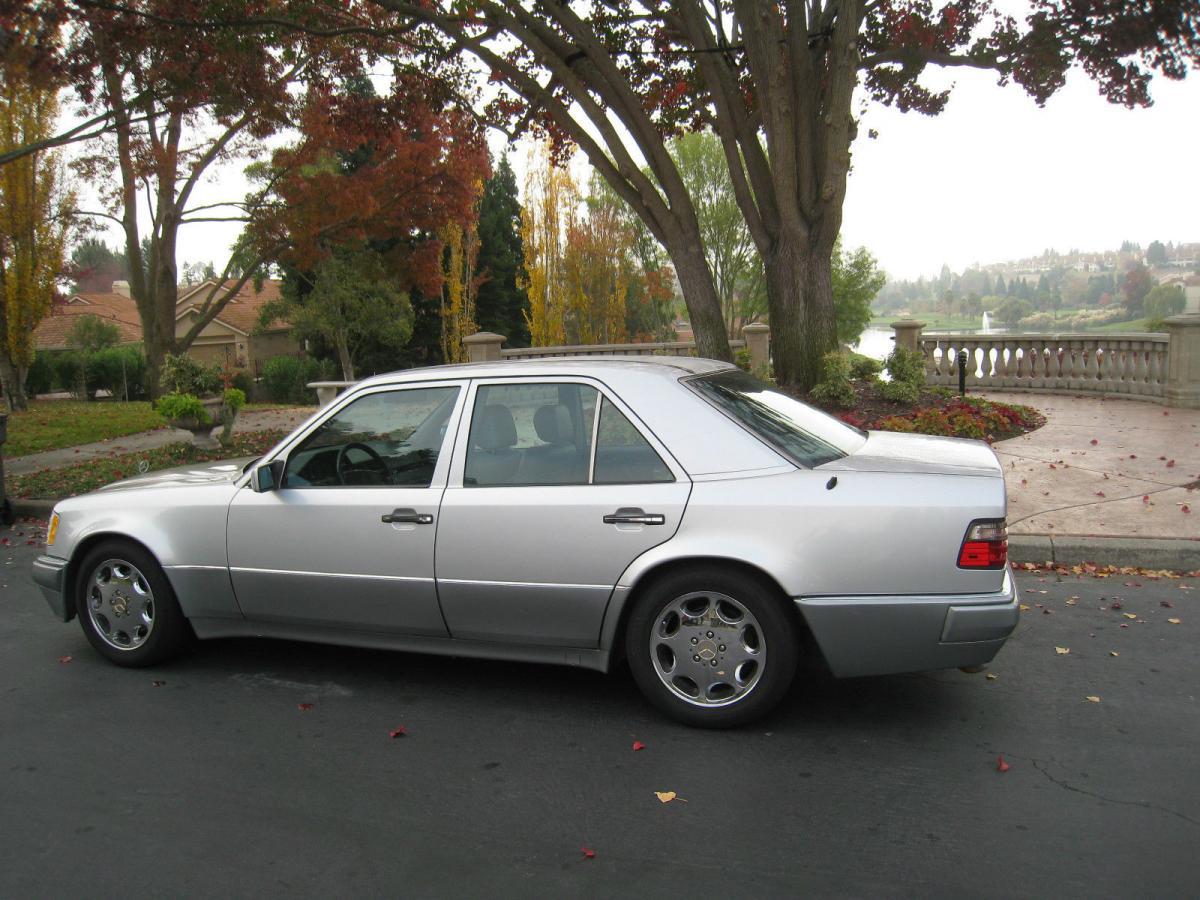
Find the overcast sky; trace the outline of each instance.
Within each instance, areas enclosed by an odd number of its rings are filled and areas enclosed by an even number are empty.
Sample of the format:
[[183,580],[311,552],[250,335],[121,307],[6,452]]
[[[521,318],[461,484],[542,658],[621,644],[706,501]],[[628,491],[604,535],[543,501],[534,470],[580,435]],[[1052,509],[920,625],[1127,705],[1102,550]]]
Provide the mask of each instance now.
[[[845,208],[843,235],[848,246],[866,245],[892,277],[909,278],[936,273],[944,262],[957,272],[975,263],[1001,262],[1039,253],[1045,249],[1113,250],[1122,240],[1200,242],[1200,75],[1182,83],[1155,79],[1153,108],[1130,111],[1107,103],[1083,74],[1074,72],[1067,85],[1040,110],[1018,86],[997,87],[994,75],[960,69],[952,73],[956,88],[945,113],[933,118],[872,105],[861,124]],[[196,224],[182,230],[178,263],[212,261],[220,271],[239,226],[227,224]],[[240,197],[247,191],[239,162],[217,169],[192,200],[196,205]],[[120,242],[115,226],[104,233],[111,245]],[[513,151],[514,163],[521,169],[526,150]],[[874,141],[865,135],[872,127],[880,133]],[[494,152],[504,146],[492,140]]]

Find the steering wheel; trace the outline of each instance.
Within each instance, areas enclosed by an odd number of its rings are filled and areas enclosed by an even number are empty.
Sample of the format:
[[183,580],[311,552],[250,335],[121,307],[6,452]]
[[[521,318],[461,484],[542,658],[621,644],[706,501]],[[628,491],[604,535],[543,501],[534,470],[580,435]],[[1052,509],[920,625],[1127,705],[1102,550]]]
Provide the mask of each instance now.
[[345,476],[349,451],[353,449],[361,450],[370,458],[368,462],[373,466],[377,466],[382,475],[383,483],[387,482],[390,474],[387,464],[375,450],[366,444],[359,442],[352,442],[339,447],[335,463],[335,468],[338,479],[342,485],[347,485]]

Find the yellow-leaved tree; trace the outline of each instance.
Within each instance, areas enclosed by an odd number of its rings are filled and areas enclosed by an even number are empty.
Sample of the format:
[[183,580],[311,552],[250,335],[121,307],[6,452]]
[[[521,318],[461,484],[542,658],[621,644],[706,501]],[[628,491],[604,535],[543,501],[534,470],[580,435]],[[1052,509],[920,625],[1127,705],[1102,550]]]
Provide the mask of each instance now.
[[554,166],[544,145],[530,150],[525,187],[525,202],[521,212],[521,229],[526,275],[517,282],[529,297],[529,311],[525,313],[532,346],[554,346],[566,343],[566,316],[568,305],[562,270],[563,255],[568,229],[577,218],[580,201],[578,189],[568,169]]
[[[35,353],[33,331],[48,313],[55,295],[57,279],[63,274],[66,245],[74,204],[58,154],[40,150],[0,166],[0,373],[10,408],[26,409],[25,376]],[[56,91],[32,85],[17,73],[8,72],[0,85],[0,154],[51,137],[58,111]]]
[[471,218],[466,226],[457,222],[449,222],[439,230],[439,237],[443,244],[443,273],[441,346],[444,362],[449,363],[465,362],[468,357],[462,340],[477,331],[476,304],[481,279],[475,275],[480,251],[480,240],[478,232],[479,206],[484,184],[480,179],[476,184],[476,199]]

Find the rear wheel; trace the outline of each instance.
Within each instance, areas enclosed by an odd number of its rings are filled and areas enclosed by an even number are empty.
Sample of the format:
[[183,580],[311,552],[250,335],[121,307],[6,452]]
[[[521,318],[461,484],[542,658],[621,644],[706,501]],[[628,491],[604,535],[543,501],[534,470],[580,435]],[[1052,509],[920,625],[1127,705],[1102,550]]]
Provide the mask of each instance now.
[[780,701],[791,685],[798,659],[798,635],[796,626],[777,591],[758,579],[718,566],[705,566],[668,575],[652,583],[642,594],[627,623],[626,651],[635,680],[650,702],[672,717],[692,726],[719,728],[745,724],[765,714]]
[[101,543],[91,550],[80,563],[76,587],[76,609],[84,634],[96,650],[115,664],[132,667],[149,666],[170,658],[185,649],[191,631],[179,607],[172,589],[157,561],[143,549],[127,541],[114,540]]

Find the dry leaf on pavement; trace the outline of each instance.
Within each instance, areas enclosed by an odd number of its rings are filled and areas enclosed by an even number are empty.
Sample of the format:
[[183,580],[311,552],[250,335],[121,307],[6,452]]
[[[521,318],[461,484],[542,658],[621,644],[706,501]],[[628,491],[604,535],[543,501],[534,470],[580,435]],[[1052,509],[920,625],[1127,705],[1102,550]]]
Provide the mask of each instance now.
[[1068,648],[1055,646],[1055,652],[1059,655],[1066,655],[1070,653],[1070,649]]
[[1100,703],[1102,699],[1098,696],[1094,695],[1088,695],[1085,699],[1089,702],[1096,703]]

